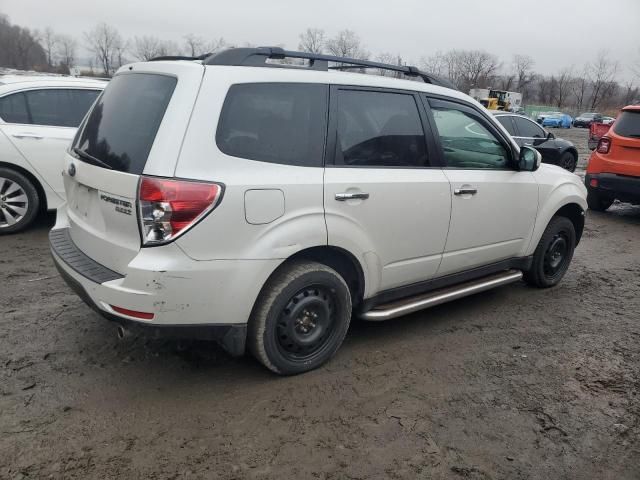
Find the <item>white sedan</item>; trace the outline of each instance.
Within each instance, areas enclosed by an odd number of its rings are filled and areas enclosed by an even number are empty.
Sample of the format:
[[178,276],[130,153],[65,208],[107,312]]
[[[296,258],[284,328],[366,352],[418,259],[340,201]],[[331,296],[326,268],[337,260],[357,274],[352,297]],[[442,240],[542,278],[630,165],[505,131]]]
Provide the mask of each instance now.
[[27,227],[41,210],[54,210],[64,202],[65,196],[61,173],[65,151],[75,134],[77,128],[88,110],[108,82],[101,80],[63,76],[25,75],[0,75],[0,234],[17,232]]

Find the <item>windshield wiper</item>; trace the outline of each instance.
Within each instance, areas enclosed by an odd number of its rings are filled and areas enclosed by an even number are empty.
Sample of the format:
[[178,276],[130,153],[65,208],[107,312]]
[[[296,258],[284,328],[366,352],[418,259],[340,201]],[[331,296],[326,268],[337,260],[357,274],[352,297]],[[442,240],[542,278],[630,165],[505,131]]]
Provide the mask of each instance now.
[[113,167],[101,160],[89,154],[82,150],[77,147],[73,147],[72,151],[84,160],[88,161],[89,163],[109,169],[113,169]]

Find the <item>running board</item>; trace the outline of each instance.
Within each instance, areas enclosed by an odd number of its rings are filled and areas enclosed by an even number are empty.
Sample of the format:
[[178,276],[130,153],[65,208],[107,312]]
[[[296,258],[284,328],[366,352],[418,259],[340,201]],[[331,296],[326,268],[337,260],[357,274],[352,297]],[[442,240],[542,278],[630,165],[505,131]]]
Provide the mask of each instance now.
[[518,281],[522,278],[523,274],[518,270],[508,270],[472,281],[434,291],[402,300],[377,306],[372,309],[361,314],[360,318],[370,321],[382,321],[402,316],[427,308],[457,299],[501,286]]

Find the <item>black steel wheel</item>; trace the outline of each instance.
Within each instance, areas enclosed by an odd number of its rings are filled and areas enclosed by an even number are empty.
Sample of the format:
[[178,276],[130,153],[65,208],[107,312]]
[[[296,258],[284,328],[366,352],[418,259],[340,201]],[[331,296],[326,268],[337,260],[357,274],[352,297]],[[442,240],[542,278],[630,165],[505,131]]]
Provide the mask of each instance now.
[[552,217],[542,236],[534,253],[531,268],[524,273],[524,279],[529,284],[541,288],[547,288],[557,285],[565,275],[572,260],[576,244],[576,235],[573,223],[567,217]]
[[323,364],[333,356],[343,341],[349,326],[352,308],[350,291],[344,280],[336,271],[325,265],[310,261],[294,261],[281,266],[266,283],[255,304],[248,327],[248,346],[255,357],[269,369],[279,374],[288,375],[309,371]]
[[570,152],[566,152],[562,154],[559,162],[559,166],[571,172],[575,171],[577,164],[577,156]]

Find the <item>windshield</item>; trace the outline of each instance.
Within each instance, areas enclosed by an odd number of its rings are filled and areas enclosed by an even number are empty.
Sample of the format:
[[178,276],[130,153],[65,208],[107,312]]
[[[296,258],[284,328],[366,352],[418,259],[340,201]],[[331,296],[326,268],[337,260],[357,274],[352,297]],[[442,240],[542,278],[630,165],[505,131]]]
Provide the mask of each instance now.
[[595,115],[595,113],[584,113],[580,115],[580,117],[587,118],[593,118]]
[[614,125],[614,132],[621,136],[627,137],[640,138],[640,111],[622,111]]
[[118,75],[112,79],[102,95],[96,102],[75,140],[73,150],[81,159],[94,164],[119,171],[136,174],[142,173],[162,119],[177,82],[176,78],[165,75],[134,73]]

